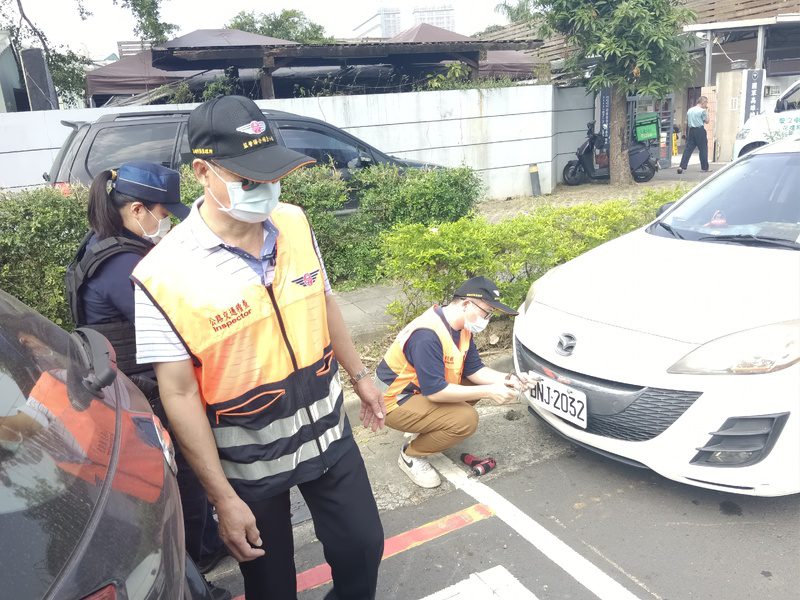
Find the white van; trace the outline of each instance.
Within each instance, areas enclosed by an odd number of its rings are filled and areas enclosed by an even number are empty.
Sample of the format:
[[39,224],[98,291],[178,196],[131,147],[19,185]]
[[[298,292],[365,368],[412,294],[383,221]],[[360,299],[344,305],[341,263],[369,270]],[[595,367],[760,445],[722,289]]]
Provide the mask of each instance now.
[[751,116],[737,134],[733,150],[734,159],[748,153],[756,148],[785,137],[800,133],[800,79],[789,87],[778,99],[774,107],[757,115]]

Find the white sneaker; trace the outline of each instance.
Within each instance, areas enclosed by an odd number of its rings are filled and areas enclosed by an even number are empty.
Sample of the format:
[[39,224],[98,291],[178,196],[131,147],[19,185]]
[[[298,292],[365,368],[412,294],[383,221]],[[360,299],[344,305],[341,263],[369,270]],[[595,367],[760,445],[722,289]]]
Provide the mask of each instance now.
[[442,483],[439,475],[426,458],[407,456],[404,451],[405,445],[398,458],[398,465],[414,483],[423,488],[433,488],[437,487]]

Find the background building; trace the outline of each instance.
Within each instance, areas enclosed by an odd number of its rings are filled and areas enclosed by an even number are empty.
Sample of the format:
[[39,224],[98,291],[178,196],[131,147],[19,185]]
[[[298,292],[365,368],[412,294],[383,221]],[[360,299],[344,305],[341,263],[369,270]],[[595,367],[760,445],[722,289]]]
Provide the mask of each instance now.
[[455,31],[455,12],[452,5],[417,7],[412,10],[415,25],[424,23],[451,31]]

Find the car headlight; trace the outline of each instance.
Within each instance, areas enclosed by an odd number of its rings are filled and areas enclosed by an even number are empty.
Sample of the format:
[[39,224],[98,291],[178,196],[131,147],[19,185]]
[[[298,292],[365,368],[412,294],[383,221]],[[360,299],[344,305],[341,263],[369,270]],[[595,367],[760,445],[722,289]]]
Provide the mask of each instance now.
[[775,372],[791,366],[800,360],[800,320],[793,320],[738,332],[710,341],[689,353],[667,370],[670,374],[759,374]]
[[745,139],[749,135],[750,131],[749,129],[740,129],[736,135],[736,140],[741,140]]

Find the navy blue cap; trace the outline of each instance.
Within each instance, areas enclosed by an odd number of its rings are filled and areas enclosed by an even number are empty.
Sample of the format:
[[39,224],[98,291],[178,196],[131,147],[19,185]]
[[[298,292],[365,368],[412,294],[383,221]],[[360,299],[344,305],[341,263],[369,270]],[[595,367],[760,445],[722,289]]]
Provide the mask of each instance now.
[[463,283],[454,293],[454,297],[459,298],[474,298],[481,299],[495,309],[512,316],[518,315],[518,312],[499,301],[500,294],[495,284],[490,280],[484,277],[474,277]]
[[180,202],[180,174],[176,171],[156,163],[145,161],[132,161],[123,164],[116,170],[115,175],[112,179],[112,187],[117,192],[144,202],[161,204],[172,214],[180,220],[185,219],[190,212],[190,208]]

